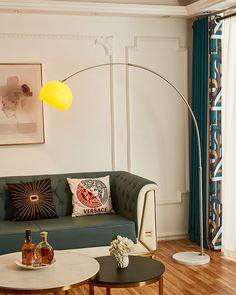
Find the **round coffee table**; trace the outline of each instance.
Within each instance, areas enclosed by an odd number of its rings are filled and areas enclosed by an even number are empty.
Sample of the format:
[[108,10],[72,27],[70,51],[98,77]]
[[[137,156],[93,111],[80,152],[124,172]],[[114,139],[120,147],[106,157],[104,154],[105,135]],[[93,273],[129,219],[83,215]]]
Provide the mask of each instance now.
[[48,293],[60,291],[66,291],[70,289],[89,282],[89,279],[93,278],[97,273],[99,269],[99,263],[94,258],[68,250],[55,251],[55,256],[56,262],[48,267],[41,269],[25,269],[17,265],[16,266],[16,261],[21,260],[21,252],[17,252],[4,255],[0,255],[0,292],[7,293],[28,293],[32,294],[37,293]]
[[163,275],[165,271],[165,266],[160,261],[145,257],[137,256],[129,256],[129,263],[128,267],[122,269],[118,268],[114,256],[105,256],[101,257],[96,258],[100,265],[100,269],[96,277],[90,280],[90,290],[89,294],[92,295],[94,294],[94,286],[106,287],[106,294],[110,295],[110,288],[127,288],[131,287],[144,286],[159,281],[159,294],[163,295]]

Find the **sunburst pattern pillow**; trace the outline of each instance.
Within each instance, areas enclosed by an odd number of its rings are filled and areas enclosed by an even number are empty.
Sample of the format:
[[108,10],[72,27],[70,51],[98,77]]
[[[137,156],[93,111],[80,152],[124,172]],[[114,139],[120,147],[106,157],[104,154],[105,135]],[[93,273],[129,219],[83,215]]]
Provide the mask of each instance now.
[[41,219],[54,218],[58,217],[56,211],[55,206],[53,202],[53,196],[51,186],[51,179],[43,179],[45,180],[40,180],[32,182],[8,184],[9,191],[11,196],[11,203],[13,214],[13,221],[19,221],[34,220]]

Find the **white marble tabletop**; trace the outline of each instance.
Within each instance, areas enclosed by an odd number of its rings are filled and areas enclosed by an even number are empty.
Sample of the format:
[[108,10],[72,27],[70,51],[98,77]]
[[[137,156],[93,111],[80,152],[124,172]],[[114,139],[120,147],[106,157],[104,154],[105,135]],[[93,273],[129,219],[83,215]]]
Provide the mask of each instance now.
[[47,292],[61,290],[67,290],[84,282],[96,275],[99,270],[99,263],[93,258],[89,256],[80,254],[70,250],[57,250],[54,255],[56,262],[48,268],[32,270],[22,268],[16,265],[16,260],[21,261],[21,252],[17,252],[4,255],[0,255],[0,291],[4,292],[5,291],[25,291],[35,293],[44,291]]

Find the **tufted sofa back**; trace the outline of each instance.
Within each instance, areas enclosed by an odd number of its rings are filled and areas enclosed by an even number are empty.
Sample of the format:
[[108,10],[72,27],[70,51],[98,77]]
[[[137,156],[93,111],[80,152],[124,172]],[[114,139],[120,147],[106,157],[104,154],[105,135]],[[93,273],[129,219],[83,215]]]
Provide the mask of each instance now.
[[47,178],[50,178],[52,187],[54,202],[58,216],[62,216],[71,215],[72,211],[72,195],[69,186],[67,182],[67,178],[93,178],[102,177],[108,175],[110,176],[110,182],[112,202],[113,208],[117,214],[119,214],[135,222],[137,231],[137,202],[139,191],[145,184],[155,183],[151,181],[125,171],[104,171],[102,172],[69,173],[63,174],[18,176],[4,177],[0,177],[0,220],[8,220],[11,215],[10,196],[7,184],[10,183],[16,183],[29,182]]
[[71,215],[72,211],[72,197],[69,186],[67,182],[67,177],[72,178],[81,178],[100,177],[106,175],[110,175],[112,178],[112,172],[93,172],[89,173],[70,173],[66,174],[44,175],[20,176],[4,177],[0,177],[0,220],[4,220],[9,219],[11,212],[10,200],[10,196],[7,184],[10,183],[17,183],[30,182],[42,179],[49,178],[51,179],[51,183],[53,194],[54,204],[55,204],[58,216]]

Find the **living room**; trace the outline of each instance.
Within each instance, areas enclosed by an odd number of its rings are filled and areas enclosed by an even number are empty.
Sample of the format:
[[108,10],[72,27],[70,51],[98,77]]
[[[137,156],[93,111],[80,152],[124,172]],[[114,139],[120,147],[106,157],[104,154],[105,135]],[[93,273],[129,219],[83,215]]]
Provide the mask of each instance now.
[[[59,174],[104,171],[127,171],[155,182],[158,187],[156,207],[156,218],[158,245],[170,241],[170,250],[175,240],[189,239],[189,192],[190,188],[189,165],[189,113],[177,93],[166,82],[145,71],[125,66],[114,66],[95,69],[76,75],[67,82],[73,93],[73,103],[66,112],[56,109],[45,103],[37,120],[40,121],[38,139],[33,139],[28,136],[25,143],[20,142],[20,137],[2,133],[0,137],[1,143],[1,177]],[[174,84],[190,102],[192,87],[192,61],[193,39],[192,25],[197,16],[230,8],[234,5],[233,1],[179,1],[175,0],[161,1],[106,1],[106,3],[71,1],[29,1],[0,1],[1,25],[0,31],[1,45],[1,64],[30,64],[40,68],[36,83],[39,91],[40,86],[51,80],[61,80],[76,72],[97,64],[117,62],[138,64],[158,72]],[[172,294],[214,294],[212,293],[186,293],[172,289]],[[176,252],[196,247],[186,241],[186,249],[178,248]],[[6,85],[7,71],[1,79],[1,88]],[[236,290],[236,286],[224,294],[233,294]],[[2,110],[0,119],[4,125],[4,114]],[[148,294],[142,289],[138,289],[141,294]]]

